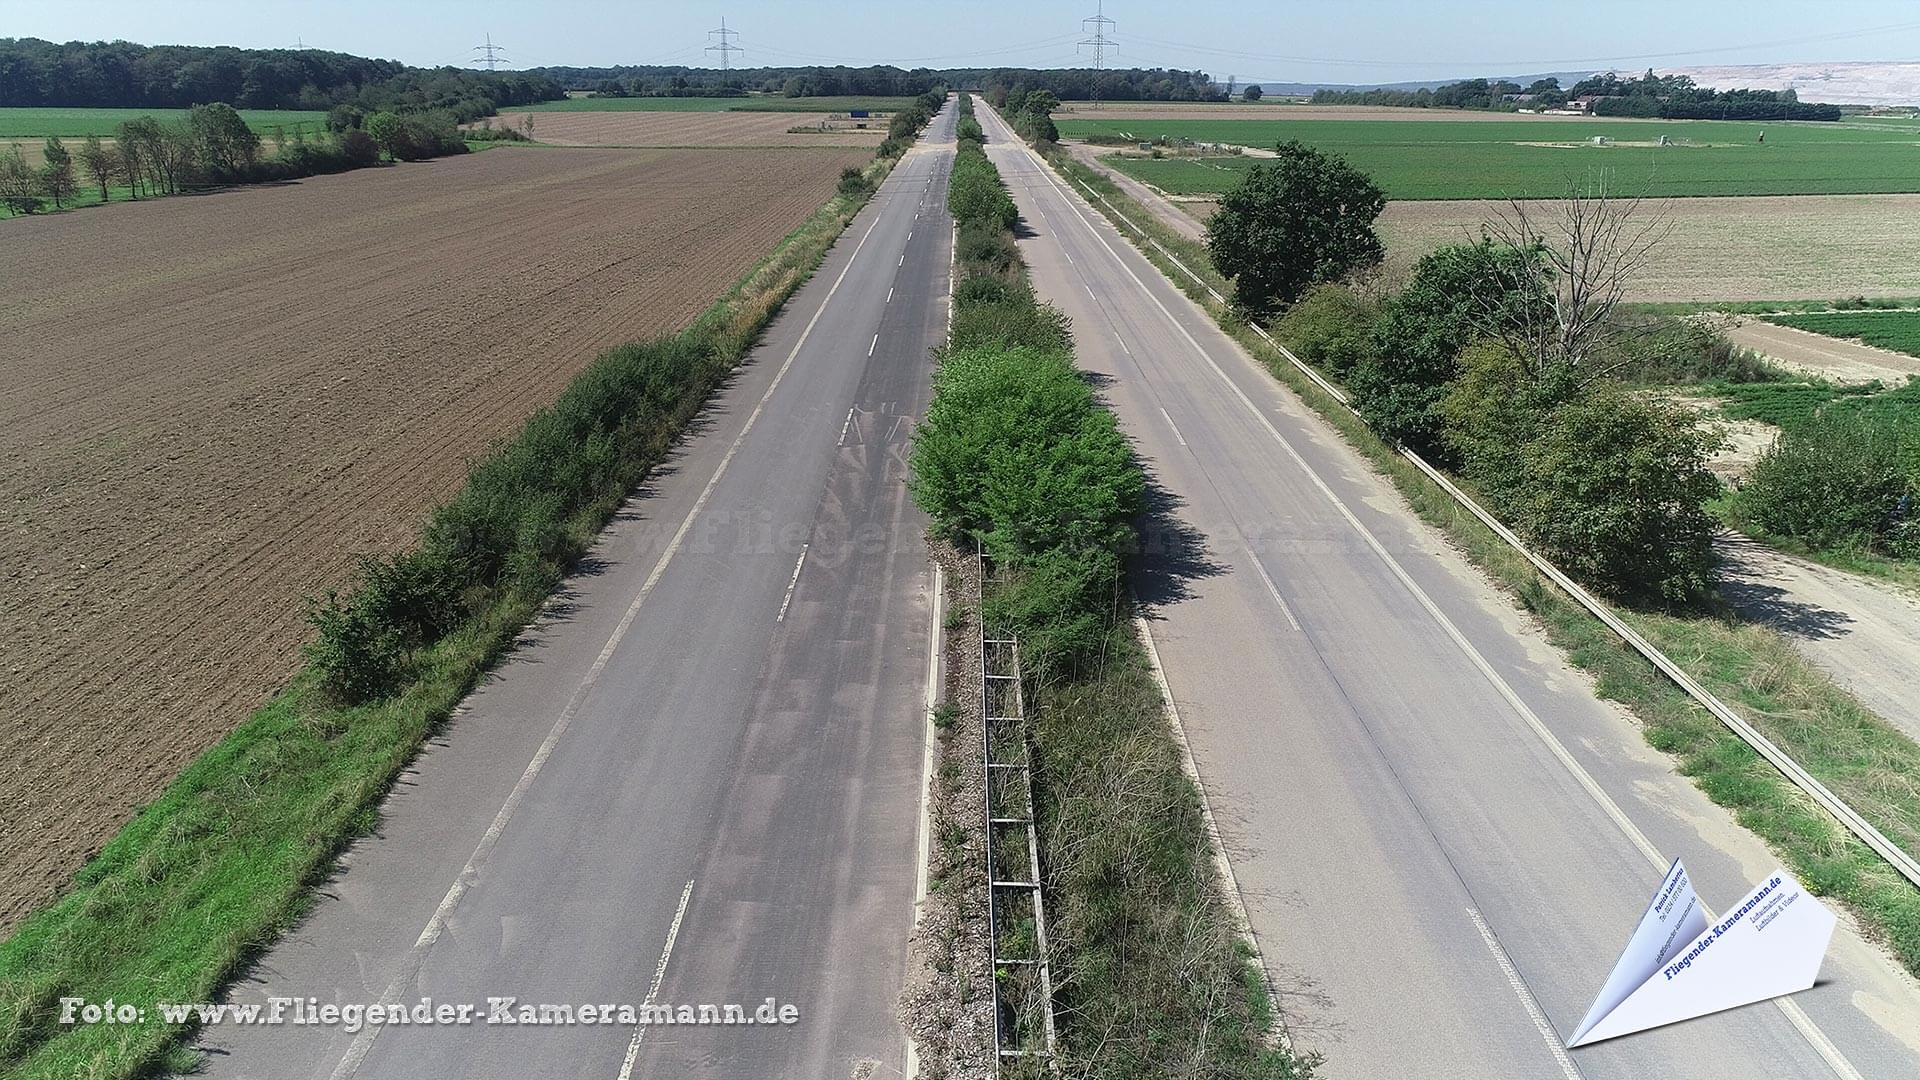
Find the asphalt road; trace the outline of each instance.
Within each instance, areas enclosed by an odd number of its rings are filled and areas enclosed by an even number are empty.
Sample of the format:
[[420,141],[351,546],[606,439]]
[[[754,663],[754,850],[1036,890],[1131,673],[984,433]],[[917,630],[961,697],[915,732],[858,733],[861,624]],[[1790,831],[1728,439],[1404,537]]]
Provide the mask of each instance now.
[[[332,1004],[477,1005],[472,1024],[366,1027],[291,1024],[213,1027],[202,1038],[208,1076],[243,1078],[831,1077],[901,1075],[908,1052],[895,1012],[914,912],[932,598],[920,518],[905,493],[905,448],[930,391],[929,349],[945,335],[952,252],[945,195],[954,117],[950,106],[896,168],[670,463],[629,503],[548,613],[400,782],[376,834],[354,846],[306,922],[271,949],[229,998],[242,1004],[288,995]],[[491,997],[524,1004],[741,1005],[749,1016],[769,998],[797,1009],[797,1022],[767,1026],[487,1025]]]
[[1720,911],[1778,864],[1762,845],[1695,789],[1496,592],[1415,517],[1384,479],[1242,351],[982,108],[990,148],[1024,215],[1022,248],[1038,290],[1072,317],[1081,359],[1150,469],[1159,508],[1135,584],[1147,607],[1150,632],[1221,826],[1260,948],[1297,1042],[1327,1055],[1324,1077],[1599,1078],[1920,1077],[1920,994],[1911,980],[1842,923],[1818,986],[1782,1005],[1765,1003],[1570,1052],[1560,1049],[1601,985],[1671,856],[1683,857],[1708,907]]

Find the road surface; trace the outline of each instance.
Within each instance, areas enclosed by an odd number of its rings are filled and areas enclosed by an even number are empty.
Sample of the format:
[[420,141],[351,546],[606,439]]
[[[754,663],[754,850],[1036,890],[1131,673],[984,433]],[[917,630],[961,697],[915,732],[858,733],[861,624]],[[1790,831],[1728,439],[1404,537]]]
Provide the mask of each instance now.
[[1708,907],[1719,910],[1758,882],[1777,860],[1681,777],[1490,587],[1415,518],[1386,481],[1222,333],[981,107],[990,153],[1011,187],[1029,232],[1020,243],[1038,290],[1072,317],[1080,359],[1134,441],[1150,473],[1158,506],[1136,582],[1156,649],[1222,827],[1258,942],[1299,1044],[1326,1053],[1325,1077],[1712,1078],[1920,1076],[1920,994],[1910,979],[1848,929],[1836,935],[1818,987],[1783,1006],[1766,1003],[1570,1052],[1561,1048],[1598,991],[1671,856],[1684,858]]
[[[894,1013],[915,906],[932,590],[919,516],[905,494],[905,448],[930,391],[930,350],[946,332],[951,253],[945,194],[955,114],[949,105],[857,218],[677,454],[624,509],[555,605],[400,782],[375,835],[355,845],[305,923],[268,951],[231,1000],[313,995],[322,1003],[478,1004],[472,1025],[214,1027],[200,1041],[212,1077],[500,1080],[535,1078],[901,1076],[908,1050]],[[489,997],[531,1005],[742,1005],[748,1016],[769,998],[798,1009],[797,1023],[755,1027],[485,1025]]]

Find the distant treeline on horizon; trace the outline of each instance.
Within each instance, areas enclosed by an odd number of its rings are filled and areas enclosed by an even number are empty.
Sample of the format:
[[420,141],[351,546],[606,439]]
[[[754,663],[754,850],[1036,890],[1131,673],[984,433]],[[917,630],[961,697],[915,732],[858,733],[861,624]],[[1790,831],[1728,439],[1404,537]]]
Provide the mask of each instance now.
[[1226,91],[1205,72],[1173,69],[1036,69],[1024,68],[906,69],[890,66],[820,66],[717,69],[676,66],[643,65],[600,67],[550,66],[528,70],[558,81],[569,89],[613,97],[683,96],[698,97],[774,94],[792,97],[839,96],[914,96],[940,86],[991,91],[997,88],[1047,89],[1063,100],[1162,100],[1185,101],[1226,100]]
[[446,112],[462,122],[493,113],[500,107],[562,98],[565,89],[551,78],[528,72],[491,73],[455,68],[421,69],[396,62],[314,49],[246,49],[222,46],[147,46],[125,42],[55,43],[33,38],[0,38],[0,107],[103,107],[177,109],[222,101],[240,108],[323,110],[346,105],[363,111]]
[[1467,79],[1428,89],[1401,89],[1317,90],[1311,97],[1311,103],[1516,111],[1522,108],[1557,109],[1585,100],[1595,116],[1679,119],[1839,121],[1844,113],[1839,106],[1800,102],[1795,90],[1717,90],[1699,86],[1686,75],[1657,76],[1650,70],[1638,79],[1623,79],[1614,71],[1592,76],[1564,89],[1556,77],[1542,78],[1527,86],[1507,80]]

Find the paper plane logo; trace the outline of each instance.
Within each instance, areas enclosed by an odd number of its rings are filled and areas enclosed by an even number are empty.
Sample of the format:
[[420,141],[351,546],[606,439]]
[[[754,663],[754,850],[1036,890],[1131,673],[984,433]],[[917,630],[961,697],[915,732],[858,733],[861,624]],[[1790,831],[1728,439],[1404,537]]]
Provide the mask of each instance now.
[[1719,918],[1710,923],[1682,862],[1674,861],[1594,1003],[1566,1045],[1578,1047],[1803,990],[1814,985],[1837,919],[1782,868],[1777,870]]

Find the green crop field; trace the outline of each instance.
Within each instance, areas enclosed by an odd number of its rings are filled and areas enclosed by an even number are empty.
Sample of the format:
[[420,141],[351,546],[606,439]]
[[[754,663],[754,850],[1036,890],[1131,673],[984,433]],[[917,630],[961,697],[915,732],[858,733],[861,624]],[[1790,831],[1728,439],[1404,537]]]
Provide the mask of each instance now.
[[[119,123],[149,115],[161,120],[178,120],[188,115],[185,110],[118,108],[0,108],[0,140],[55,137],[64,138],[83,138],[89,135],[111,136]],[[255,130],[263,132],[281,125],[290,131],[298,124],[309,124],[309,131],[325,125],[325,111],[281,110],[240,110],[241,116]]]
[[1920,311],[1848,311],[1769,316],[1767,321],[1832,337],[1858,339],[1866,344],[1920,357]]
[[867,97],[833,96],[790,98],[774,96],[708,98],[688,97],[573,98],[512,108],[507,111],[638,111],[693,112],[746,111],[765,112],[844,112],[851,109],[892,112],[911,104],[912,97]]
[[[1559,196],[1572,184],[1585,185],[1604,175],[1611,191],[1666,196],[1920,192],[1920,133],[1902,126],[1694,121],[1649,122],[1566,120],[1457,122],[1416,120],[1065,120],[1058,123],[1064,137],[1096,134],[1140,140],[1160,138],[1263,147],[1291,138],[1340,154],[1375,178],[1392,199],[1444,199]],[[1230,156],[1168,159],[1115,158],[1115,167],[1167,191],[1182,194],[1222,193],[1233,188],[1257,158]],[[1611,145],[1590,145],[1594,137],[1609,139]],[[1656,145],[1662,135],[1675,145]]]

